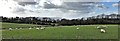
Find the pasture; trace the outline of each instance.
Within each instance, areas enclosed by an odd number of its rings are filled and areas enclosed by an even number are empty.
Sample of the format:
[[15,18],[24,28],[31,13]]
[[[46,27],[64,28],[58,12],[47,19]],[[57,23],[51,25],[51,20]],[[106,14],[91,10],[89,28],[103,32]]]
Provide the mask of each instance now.
[[[24,24],[10,23],[2,23],[2,28],[6,28],[2,30],[2,38],[5,39],[118,39],[118,25],[107,25],[108,28],[106,28],[106,33],[101,33],[99,29],[95,28],[99,25],[84,25],[70,26],[59,26],[51,27],[53,26],[45,27],[45,29],[41,30],[42,29],[37,30],[34,26],[38,26],[40,25],[28,24]],[[19,28],[17,27],[23,27],[23,29],[16,29],[14,28]],[[8,28],[10,27],[14,29],[10,31]],[[29,29],[29,27],[32,27],[32,29]],[[78,28],[80,29],[75,29]]]

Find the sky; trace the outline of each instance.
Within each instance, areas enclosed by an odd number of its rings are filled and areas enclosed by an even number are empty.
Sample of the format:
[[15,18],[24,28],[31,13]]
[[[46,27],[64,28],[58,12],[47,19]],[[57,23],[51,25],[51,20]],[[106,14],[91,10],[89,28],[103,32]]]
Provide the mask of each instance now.
[[[86,0],[82,1],[84,0],[0,0],[0,16],[9,17],[17,17],[15,16],[22,17],[31,17],[29,16],[34,17],[58,17],[70,19],[75,19],[85,17],[89,17],[99,15],[105,13],[103,14],[109,15],[107,14],[111,14],[113,13],[118,14],[118,8],[119,4],[118,3],[120,0],[88,0],[90,1]],[[30,3],[28,2],[36,2],[34,3],[28,4]],[[21,2],[25,2],[27,3],[22,3],[21,5]]]

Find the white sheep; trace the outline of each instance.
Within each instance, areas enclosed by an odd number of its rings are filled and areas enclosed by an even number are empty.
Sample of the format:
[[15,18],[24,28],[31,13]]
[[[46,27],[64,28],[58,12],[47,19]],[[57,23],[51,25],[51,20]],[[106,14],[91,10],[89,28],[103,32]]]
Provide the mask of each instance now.
[[99,26],[95,28],[99,29],[104,29],[108,27],[106,26]]
[[100,26],[95,27],[98,29],[99,29],[102,27]]
[[46,28],[44,27],[39,28],[42,30]]
[[38,30],[39,30],[39,28],[35,28]]
[[101,33],[105,33],[106,32],[105,29],[100,29]]
[[17,27],[16,29],[18,29]]
[[109,28],[105,25],[101,27],[107,28]]
[[10,31],[14,29],[10,28],[9,28]]
[[80,28],[75,28],[78,30]]
[[20,29],[22,29],[21,27]]
[[28,28],[31,29],[33,28]]

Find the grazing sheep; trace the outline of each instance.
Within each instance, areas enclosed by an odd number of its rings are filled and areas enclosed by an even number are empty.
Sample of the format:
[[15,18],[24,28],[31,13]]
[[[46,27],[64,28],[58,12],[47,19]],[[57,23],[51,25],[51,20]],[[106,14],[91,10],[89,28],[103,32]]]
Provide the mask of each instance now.
[[44,27],[39,28],[42,30],[46,28]]
[[78,30],[80,28],[75,28]]
[[16,29],[18,29],[17,27]]
[[38,30],[39,30],[39,28],[35,28]]
[[21,27],[20,29],[22,29]]
[[95,28],[99,29],[104,29],[108,27],[106,26],[99,26]]
[[100,26],[95,27],[98,29],[99,29],[102,27]]
[[107,31],[104,29],[100,29],[101,33],[105,33]]
[[9,28],[10,31],[14,29],[10,28]]
[[28,28],[31,29],[33,28]]
[[101,27],[105,28],[109,28],[105,25]]

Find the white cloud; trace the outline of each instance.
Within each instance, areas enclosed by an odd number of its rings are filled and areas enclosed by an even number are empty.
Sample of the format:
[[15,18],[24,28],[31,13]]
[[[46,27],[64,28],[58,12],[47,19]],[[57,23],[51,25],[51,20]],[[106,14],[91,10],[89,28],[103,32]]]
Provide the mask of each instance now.
[[98,2],[102,0],[100,0],[61,0],[64,2]]
[[117,10],[116,12],[112,12],[115,14],[118,14]]
[[[67,2],[119,2],[120,0],[62,0],[60,1]],[[23,2],[30,2],[37,1],[37,2],[42,0],[16,0],[14,1]],[[50,1],[51,1],[52,0],[50,0]]]
[[111,5],[114,7],[116,7],[120,6],[120,4],[116,3]]
[[119,2],[120,0],[103,0],[103,2]]
[[22,2],[34,2],[34,0],[15,0],[13,1]]
[[[13,0],[11,4],[11,5],[8,6],[3,4],[6,4],[10,3],[5,1],[7,3],[2,4],[4,3],[1,3],[0,1],[0,6],[2,6],[2,5],[5,7],[0,7],[0,9],[3,9],[1,10],[0,11],[4,11],[2,12],[0,12],[1,13],[6,13],[4,14],[0,14],[0,15],[9,17],[10,16],[16,17],[14,16],[25,17],[29,16],[38,17],[57,17],[72,18],[78,18],[85,17],[89,16],[96,15],[96,12],[93,12],[95,8],[94,9],[95,6],[99,8],[107,8],[103,5],[105,4],[103,4],[96,6],[96,3],[92,2],[79,2],[82,0],[71,0],[72,1],[80,1],[78,2],[70,2],[71,1],[69,0],[69,2],[67,1],[65,2],[64,0],[64,3],[63,0],[62,1],[63,3],[62,4],[60,3],[56,3],[56,2],[57,1],[53,1],[51,2],[55,2],[55,3],[51,4],[51,3],[44,4],[44,2],[47,2],[45,1],[40,0],[42,1],[38,2],[40,4],[33,5],[29,5],[31,4],[23,6],[22,6],[16,3],[15,1],[15,4]],[[43,3],[42,5],[41,2],[43,2]]]
[[107,7],[103,4],[97,4],[96,7],[100,9],[108,9],[110,7]]

